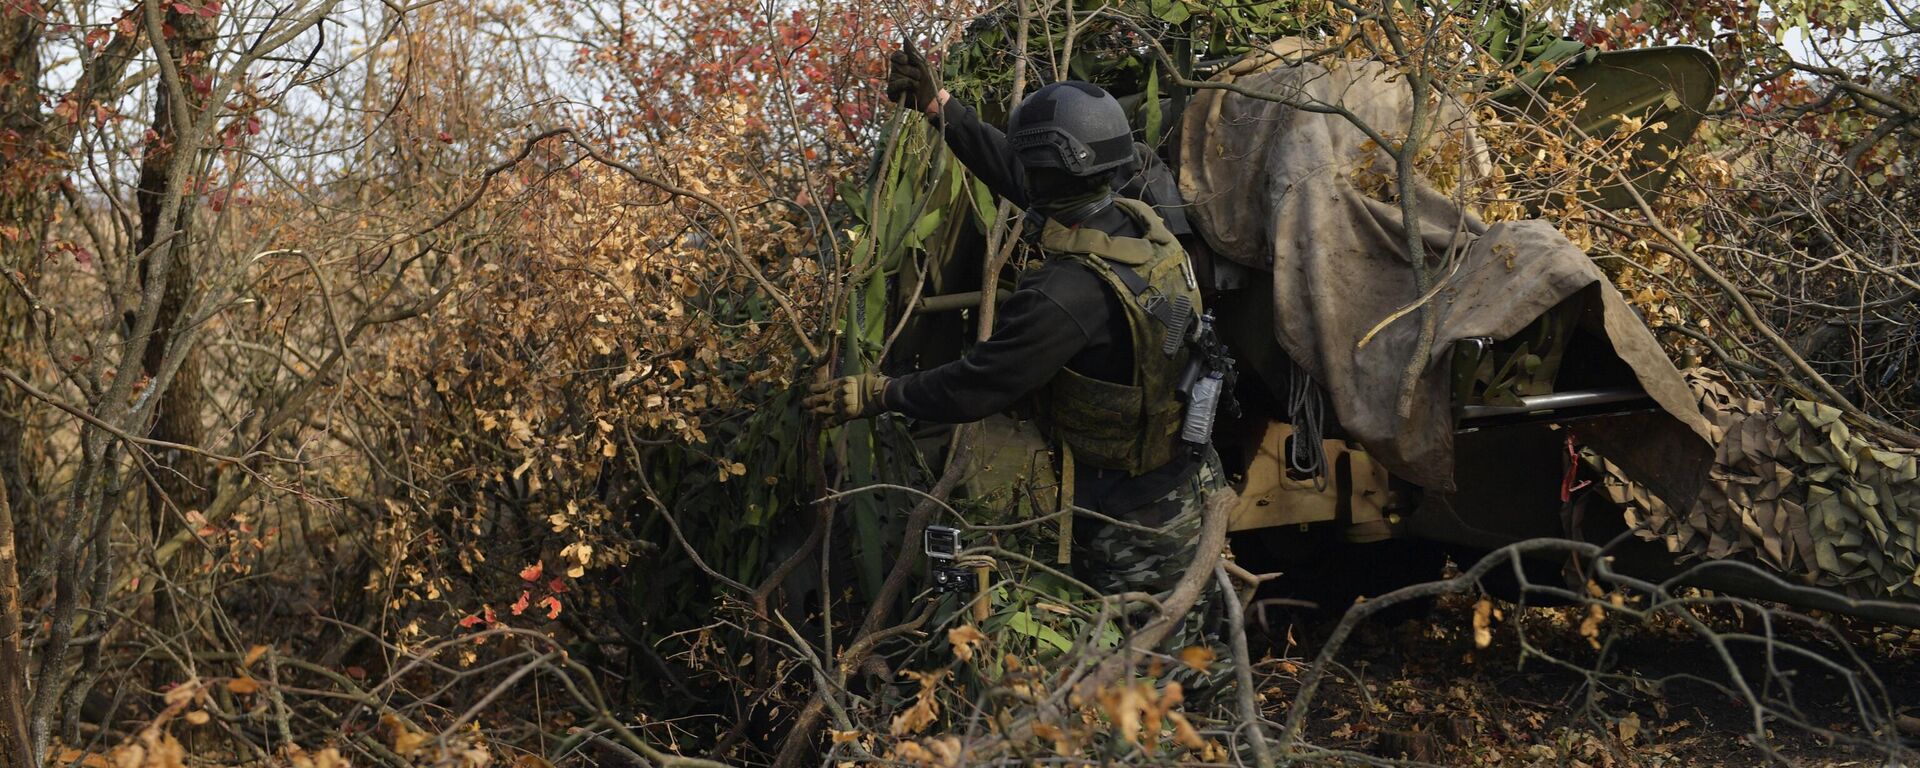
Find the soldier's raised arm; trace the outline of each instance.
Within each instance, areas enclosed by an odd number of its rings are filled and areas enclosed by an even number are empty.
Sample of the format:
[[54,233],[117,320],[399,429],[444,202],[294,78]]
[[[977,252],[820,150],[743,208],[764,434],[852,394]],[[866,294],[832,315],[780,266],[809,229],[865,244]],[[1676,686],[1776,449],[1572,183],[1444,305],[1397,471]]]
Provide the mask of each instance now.
[[931,66],[908,40],[891,57],[887,91],[888,97],[922,112],[940,128],[946,144],[959,160],[994,193],[1023,209],[1028,208],[1029,201],[1022,167],[1003,133],[998,129],[981,121],[975,111],[938,86]]

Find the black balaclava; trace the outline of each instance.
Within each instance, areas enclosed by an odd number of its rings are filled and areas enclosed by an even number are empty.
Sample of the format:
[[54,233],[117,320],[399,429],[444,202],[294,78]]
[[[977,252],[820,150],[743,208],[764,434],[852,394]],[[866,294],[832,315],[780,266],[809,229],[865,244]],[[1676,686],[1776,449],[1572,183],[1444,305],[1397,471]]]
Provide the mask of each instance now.
[[1030,206],[1036,211],[1066,226],[1077,226],[1112,205],[1111,174],[1103,173],[1088,177],[1077,177],[1053,168],[1031,168],[1025,172],[1025,184]]

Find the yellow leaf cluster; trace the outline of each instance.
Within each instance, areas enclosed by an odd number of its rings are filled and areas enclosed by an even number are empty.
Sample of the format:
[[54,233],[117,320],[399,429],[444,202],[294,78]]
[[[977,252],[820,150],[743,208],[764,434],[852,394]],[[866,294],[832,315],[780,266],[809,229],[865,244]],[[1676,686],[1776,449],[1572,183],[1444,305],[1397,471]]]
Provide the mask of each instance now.
[[940,711],[937,695],[940,683],[949,675],[946,670],[927,672],[903,670],[902,674],[919,682],[920,688],[912,705],[895,716],[890,723],[890,731],[893,736],[900,737],[919,733],[934,722]]
[[[755,107],[722,101],[698,116],[699,124],[641,147],[609,147],[609,155],[667,186],[650,184],[619,168],[588,161],[556,172],[502,173],[468,216],[486,225],[488,239],[461,247],[447,297],[418,329],[394,330],[367,386],[395,402],[386,413],[414,412],[431,425],[410,444],[411,475],[450,479],[446,488],[407,489],[405,498],[389,499],[378,535],[391,555],[369,581],[392,589],[392,608],[442,597],[444,569],[480,573],[492,525],[486,512],[506,496],[540,522],[544,553],[559,555],[555,570],[577,579],[591,569],[623,566],[644,550],[617,535],[622,517],[605,504],[602,480],[611,469],[633,472],[646,445],[676,444],[713,461],[704,474],[723,483],[748,475],[748,466],[710,448],[713,423],[753,408],[764,392],[795,381],[801,335],[820,328],[829,276],[818,266],[818,212],[791,204],[803,188],[828,190],[854,168],[766,161],[763,134],[744,119]],[[449,518],[457,535],[451,548],[416,546],[444,529]],[[801,327],[774,306],[789,302]],[[672,193],[669,187],[697,192],[701,199]]]
[[1475,647],[1483,649],[1489,646],[1492,638],[1491,627],[1491,622],[1495,611],[1491,600],[1483,597],[1476,603],[1472,619],[1472,625]]
[[987,636],[971,624],[965,624],[949,629],[947,636],[955,657],[963,661],[971,661],[977,650],[987,642]]
[[133,740],[114,749],[109,755],[114,768],[184,768],[185,749],[177,739],[156,724],[144,728]]
[[1177,683],[1169,683],[1157,692],[1149,681],[1140,680],[1106,687],[1097,693],[1097,702],[1114,732],[1129,743],[1153,750],[1169,725],[1174,743],[1186,749],[1201,749],[1205,743],[1183,714],[1176,709],[1184,699],[1182,687]]
[[915,741],[905,741],[894,744],[889,753],[890,758],[912,765],[942,768],[949,768],[963,764],[963,750],[960,741],[954,736],[949,735]]

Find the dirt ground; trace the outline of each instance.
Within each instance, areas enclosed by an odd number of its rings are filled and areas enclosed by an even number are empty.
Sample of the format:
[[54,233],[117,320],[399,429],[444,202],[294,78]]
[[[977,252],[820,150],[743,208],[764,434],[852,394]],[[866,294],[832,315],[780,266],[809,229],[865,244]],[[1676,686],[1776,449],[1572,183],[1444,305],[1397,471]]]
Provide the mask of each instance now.
[[[1478,596],[1453,596],[1414,618],[1398,617],[1392,626],[1364,626],[1343,645],[1336,668],[1313,703],[1307,730],[1314,744],[1355,753],[1349,763],[1402,759],[1445,765],[1612,766],[1868,766],[1916,764],[1913,715],[1920,714],[1920,630],[1834,619],[1838,632],[1859,653],[1851,680],[1810,659],[1792,660],[1778,645],[1771,661],[1758,647],[1732,648],[1726,658],[1677,616],[1648,626],[1604,626],[1594,639],[1579,632],[1586,611],[1576,607],[1528,608],[1492,601],[1484,647],[1477,646],[1474,617]],[[1325,615],[1273,617],[1252,632],[1253,655],[1265,655],[1261,694],[1269,719],[1284,722],[1307,659],[1313,658],[1335,621]],[[1782,630],[1780,639],[1848,667],[1849,653],[1834,638],[1807,627]],[[1730,687],[1727,657],[1750,682],[1758,697],[1800,717],[1766,717],[1756,729],[1755,714]],[[1715,634],[1762,631],[1756,616],[1700,615]],[[1906,753],[1889,759],[1888,741],[1896,741],[1904,719]],[[1767,734],[1756,747],[1755,730]]]

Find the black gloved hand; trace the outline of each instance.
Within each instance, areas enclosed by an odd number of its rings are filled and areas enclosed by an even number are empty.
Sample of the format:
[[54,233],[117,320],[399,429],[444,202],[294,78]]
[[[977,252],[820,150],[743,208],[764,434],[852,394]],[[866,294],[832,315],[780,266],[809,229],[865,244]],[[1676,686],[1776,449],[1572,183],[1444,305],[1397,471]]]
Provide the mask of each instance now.
[[887,95],[890,100],[899,101],[916,110],[925,111],[931,106],[939,93],[932,68],[924,57],[917,52],[910,39],[903,40],[903,47],[890,56],[890,69],[887,82]]

